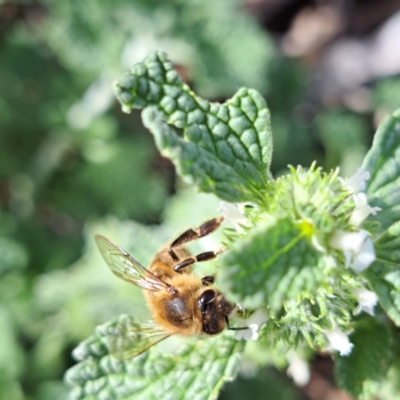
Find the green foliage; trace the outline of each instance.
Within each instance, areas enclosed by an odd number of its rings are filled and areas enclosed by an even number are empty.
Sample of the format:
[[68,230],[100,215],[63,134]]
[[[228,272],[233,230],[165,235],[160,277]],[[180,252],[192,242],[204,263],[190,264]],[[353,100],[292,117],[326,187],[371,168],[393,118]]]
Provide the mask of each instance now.
[[219,285],[237,301],[249,308],[266,307],[270,310],[270,320],[265,334],[272,340],[284,339],[289,343],[297,343],[304,339],[313,347],[321,347],[327,341],[322,332],[333,329],[336,324],[340,326],[345,325],[350,321],[350,310],[355,307],[354,298],[350,289],[354,282],[348,272],[338,268],[342,260],[334,261],[332,250],[328,250],[330,237],[338,229],[347,230],[352,229],[348,222],[349,216],[354,210],[354,204],[348,201],[350,194],[342,189],[342,184],[337,178],[337,171],[326,174],[313,166],[308,171],[300,168],[277,180],[266,201],[267,210],[252,210],[248,216],[255,226],[253,229],[245,228],[245,233],[231,234],[230,252],[221,257],[221,275],[217,277]]
[[371,176],[367,184],[367,193],[370,205],[383,208],[372,220],[379,222],[379,226],[381,233],[394,223],[400,220],[400,212],[398,206],[400,199],[400,111],[397,111],[386,117],[380,125],[376,133],[372,147],[365,158],[362,168],[370,172]]
[[367,130],[366,121],[360,116],[354,113],[350,113],[343,110],[331,110],[321,113],[317,118],[317,126],[320,132],[321,138],[327,153],[326,162],[327,167],[332,168],[340,166],[342,176],[348,176],[361,165],[367,151],[367,141],[366,137]]
[[[77,218],[81,218],[105,210],[120,218],[135,218],[139,220],[157,220],[167,196],[167,189],[165,179],[151,171],[151,165],[154,154],[154,150],[149,143],[148,138],[138,138],[134,141],[127,139],[121,138],[119,143],[113,143],[102,150],[108,153],[101,162],[92,162],[70,171],[67,176],[70,191],[64,194],[59,185],[65,184],[64,180],[60,181],[49,196],[53,204]],[[134,201],[132,201],[132,193],[134,193]]]
[[[147,57],[143,64],[138,64],[132,68],[132,72],[120,80],[116,86],[117,96],[126,112],[134,108],[143,109],[143,122],[155,136],[156,143],[162,154],[170,158],[176,164],[178,173],[205,192],[213,192],[223,199],[230,201],[252,201],[262,204],[265,191],[270,178],[269,167],[271,160],[272,144],[268,110],[262,97],[254,90],[240,89],[235,96],[224,104],[210,103],[196,96],[182,81],[164,53],[158,52]],[[172,126],[184,129],[183,138],[179,137],[178,132]]]
[[[399,356],[398,352],[392,356],[393,361],[392,365],[387,374],[386,378],[383,382],[383,384],[379,385],[379,397],[389,400],[394,400],[398,398],[398,394],[400,390],[400,385],[399,387],[400,379],[400,373]],[[398,341],[398,335],[393,339]]]
[[300,60],[287,59],[283,57],[275,56],[272,60],[267,79],[269,83],[269,89],[265,96],[270,110],[273,110],[273,116],[271,120],[273,136],[274,150],[272,162],[272,170],[276,172],[281,170],[286,171],[288,164],[295,165],[308,165],[311,160],[317,160],[319,165],[325,165],[325,156],[321,157],[317,135],[313,121],[313,107],[304,101],[310,77]]
[[232,1],[200,2],[176,0],[165,1],[121,0],[110,3],[91,0],[84,5],[79,1],[64,3],[52,0],[45,0],[51,13],[40,32],[55,54],[70,68],[74,70],[105,75],[120,69],[121,58],[127,68],[152,51],[161,49],[170,53],[174,61],[185,67],[198,92],[207,97],[230,96],[239,86],[257,87],[264,91],[268,85],[268,80],[264,78],[274,55],[272,43],[253,19],[242,10],[243,1]]
[[364,273],[374,291],[378,294],[381,305],[396,324],[400,326],[400,290],[399,279],[397,270],[399,263],[398,245],[400,232],[399,227],[400,215],[398,211],[399,193],[399,173],[400,169],[399,158],[400,147],[399,122],[400,113],[397,111],[385,119],[380,126],[375,137],[373,145],[364,162],[364,168],[371,172],[371,177],[368,183],[367,192],[369,200],[372,205],[381,207],[381,211],[371,219],[378,223],[377,228],[381,234],[376,238],[376,253],[378,262]]
[[351,336],[351,341],[355,345],[350,355],[336,358],[335,370],[339,386],[356,398],[370,398],[376,389],[372,384],[374,382],[380,382],[385,376],[390,366],[392,359],[392,355],[391,346],[392,342],[391,333],[389,327],[371,318],[365,318],[357,323],[355,332]]
[[290,218],[269,221],[253,231],[247,236],[245,241],[238,242],[222,260],[223,275],[219,281],[229,289],[229,293],[238,300],[243,301],[245,306],[255,308],[266,304],[273,310],[279,310],[282,306],[282,302],[298,296],[299,292],[312,289],[320,285],[323,277],[316,249],[312,247],[301,225],[293,223]]
[[[15,334],[15,327],[12,321],[11,315],[5,307],[0,306],[0,340],[2,344],[0,348],[0,399],[7,398],[18,399],[18,400],[23,398],[22,391],[18,379],[23,366],[23,354],[16,341]],[[10,359],[14,362],[8,365]]]
[[[189,82],[202,97],[223,101],[243,85],[256,88],[266,97],[273,113],[274,153],[272,171],[285,170],[288,163],[307,165],[315,158],[321,166],[335,167],[338,161],[345,176],[365,150],[366,121],[372,120],[372,115],[327,109],[317,110],[309,97],[307,64],[276,56],[265,29],[250,15],[243,1],[135,0],[68,2],[46,0],[37,2],[6,2],[0,9],[0,255],[0,399],[65,400],[68,394],[60,378],[70,363],[70,349],[93,332],[94,326],[125,312],[144,319],[146,312],[141,292],[110,275],[92,242],[95,233],[106,234],[146,266],[157,248],[183,230],[217,214],[218,199],[209,195],[188,193],[178,179],[175,187],[171,163],[160,157],[137,112],[128,117],[113,106],[111,80],[151,51],[166,49],[185,82]],[[359,329],[351,313],[358,302],[349,290],[361,284],[377,292],[382,308],[398,326],[400,322],[400,303],[397,264],[398,225],[396,175],[396,148],[397,123],[391,125],[393,137],[384,133],[387,147],[378,142],[367,160],[377,188],[368,190],[369,199],[385,209],[363,226],[373,233],[378,261],[360,275],[343,269],[344,255],[335,249],[323,254],[317,249],[329,248],[329,231],[342,225],[335,223],[352,210],[345,207],[331,219],[319,211],[332,215],[336,207],[329,208],[332,192],[312,191],[308,181],[272,183],[268,171],[270,159],[250,158],[249,168],[268,179],[268,186],[248,189],[246,168],[234,169],[229,161],[227,165],[244,186],[235,189],[241,199],[254,198],[262,208],[245,211],[252,224],[240,233],[227,229],[225,241],[234,253],[255,239],[254,254],[246,253],[254,266],[258,256],[263,266],[269,254],[262,245],[280,224],[289,229],[275,245],[302,232],[311,222],[313,234],[302,236],[287,253],[300,260],[303,249],[315,262],[302,282],[303,271],[292,257],[289,270],[273,271],[274,264],[262,271],[260,281],[252,282],[250,273],[243,276],[247,286],[237,284],[232,268],[213,264],[195,266],[199,274],[227,273],[227,280],[218,283],[231,294],[225,285],[235,287],[232,296],[251,304],[264,304],[270,319],[261,331],[250,358],[261,366],[271,362],[285,369],[285,350],[296,344],[325,349],[327,344],[324,332],[336,323],[344,330]],[[375,92],[376,115],[398,108],[398,79],[391,78],[378,81]],[[153,108],[145,120],[163,142],[169,129],[177,149],[188,148],[180,128],[168,127]],[[230,393],[239,394],[253,383],[264,394],[263,380],[269,382],[268,390],[283,377],[275,371],[271,376],[262,375],[247,384],[241,379]],[[379,393],[383,399],[398,399],[399,366],[393,366],[384,385],[391,388]],[[221,247],[218,232],[189,247],[196,254]],[[229,180],[218,159],[212,158],[213,174]],[[186,164],[180,169],[200,176],[211,189],[214,183]],[[264,290],[269,281],[280,276],[277,292]],[[235,96],[237,101],[249,98],[256,92],[246,89]],[[250,293],[251,288],[263,291],[262,298]],[[309,283],[313,280],[321,285],[315,291]],[[317,139],[321,131],[325,153]],[[173,157],[172,148],[164,148],[166,155]],[[145,227],[132,220],[158,225]],[[383,311],[378,307],[378,320],[384,319]],[[204,102],[188,90],[187,95]],[[233,181],[222,192],[230,192]],[[399,351],[390,349],[399,360]],[[391,167],[395,175],[387,179]],[[205,345],[212,347],[216,337]],[[276,306],[269,308],[270,297]],[[322,110],[322,118],[313,118]],[[337,266],[329,264],[333,256]],[[290,280],[294,270],[300,272]]]
[[388,229],[375,240],[375,250],[379,261],[396,266],[400,265],[400,220],[388,227]]
[[387,314],[397,326],[400,326],[400,287],[398,277],[398,267],[384,264],[380,262],[375,262],[368,270],[363,273],[365,277],[368,281],[372,289],[378,296],[380,304]]
[[9,270],[17,269],[17,270],[25,267],[27,263],[28,259],[25,248],[17,242],[6,237],[0,237],[0,253],[2,254],[2,258],[0,260],[0,273]]
[[65,377],[67,384],[74,388],[70,398],[75,400],[96,398],[109,399],[183,399],[216,399],[219,391],[224,382],[233,379],[236,375],[244,344],[233,338],[231,334],[225,333],[212,340],[199,340],[195,343],[186,345],[175,354],[158,354],[152,349],[129,361],[119,361],[110,356],[108,350],[108,338],[115,324],[122,322],[120,319],[97,328],[96,334],[81,343],[74,353],[80,363],[69,370]]
[[[176,163],[178,173],[194,182],[202,191],[213,191],[223,199],[234,201],[252,200],[259,205],[246,212],[249,223],[227,233],[227,239],[230,249],[221,260],[221,271],[218,282],[221,288],[236,300],[251,308],[264,307],[268,311],[269,321],[260,333],[276,342],[282,340],[295,345],[304,340],[314,349],[327,346],[327,333],[339,329],[348,329],[352,320],[351,313],[356,305],[356,291],[366,283],[361,276],[344,269],[346,248],[341,255],[332,238],[339,232],[356,232],[360,229],[352,223],[352,217],[359,206],[353,199],[354,191],[338,178],[338,172],[324,173],[313,165],[309,170],[291,168],[291,173],[275,181],[258,179],[251,169],[240,167],[231,159],[243,159],[230,139],[239,133],[228,119],[225,123],[231,130],[224,138],[224,145],[231,146],[230,159],[215,146],[214,138],[218,132],[208,122],[210,115],[221,120],[233,116],[231,107],[243,93],[247,96],[251,92],[241,89],[235,97],[223,105],[210,104],[199,98],[181,81],[162,52],[148,56],[143,64],[136,65],[117,85],[117,94],[126,112],[134,108],[143,109],[142,117],[145,125],[155,136],[157,145],[164,154]],[[387,182],[386,175],[376,168],[385,162],[391,167],[386,174],[394,177],[392,154],[395,149],[391,143],[389,155],[382,151],[389,145],[390,128],[382,128],[366,162],[373,176],[368,187],[369,195],[373,186],[375,198],[377,182]],[[271,140],[259,141],[258,155],[251,160],[259,173],[269,165]],[[377,255],[394,249],[398,238],[397,225],[377,240]],[[379,287],[376,293],[382,298],[382,306],[394,314],[395,300],[387,301],[394,293],[384,294]],[[216,174],[217,169],[224,171],[225,181],[230,183],[229,192],[222,188]],[[379,264],[377,263],[364,274],[374,289],[376,285],[372,277]],[[392,272],[384,279],[395,287],[397,278]],[[259,103],[261,108],[252,115],[266,111],[265,104]],[[171,126],[184,129],[183,138]],[[376,376],[367,371],[365,379],[374,380]],[[234,173],[225,172],[226,166],[234,167]],[[396,253],[389,253],[390,262],[396,259]],[[238,125],[244,133],[246,128],[242,123]],[[344,360],[341,369],[349,368]],[[235,187],[230,180],[240,183]],[[263,160],[260,154],[268,154]],[[360,326],[356,327],[356,339]],[[362,389],[358,389],[360,393],[368,393]],[[395,222],[391,213],[390,222]],[[378,215],[375,220],[383,221]],[[376,158],[384,160],[379,163]]]

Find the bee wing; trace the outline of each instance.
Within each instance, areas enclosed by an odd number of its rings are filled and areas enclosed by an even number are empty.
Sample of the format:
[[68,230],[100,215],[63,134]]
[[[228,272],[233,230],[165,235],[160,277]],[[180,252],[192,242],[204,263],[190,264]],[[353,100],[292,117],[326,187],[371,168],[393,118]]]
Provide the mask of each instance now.
[[141,354],[153,346],[171,335],[165,331],[153,325],[147,327],[143,327],[137,324],[136,327],[132,329],[126,329],[120,326],[116,327],[113,333],[109,337],[109,350],[111,355],[119,360],[127,360],[135,357]]
[[101,235],[96,235],[95,238],[97,245],[104,259],[111,270],[115,275],[127,281],[135,284],[145,289],[156,291],[165,290],[171,292],[175,291],[174,290],[171,285],[167,284],[149,271],[138,262],[124,250],[112,242],[108,239]]

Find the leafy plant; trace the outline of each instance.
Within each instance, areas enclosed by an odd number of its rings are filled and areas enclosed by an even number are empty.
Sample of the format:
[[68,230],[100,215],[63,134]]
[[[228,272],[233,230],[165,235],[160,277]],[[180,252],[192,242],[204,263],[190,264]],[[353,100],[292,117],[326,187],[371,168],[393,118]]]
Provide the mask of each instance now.
[[185,399],[189,397],[195,399],[216,398],[221,387],[225,381],[233,379],[237,372],[241,352],[243,348],[243,342],[239,342],[230,334],[223,334],[214,341],[202,340],[187,346],[174,355],[168,354],[158,354],[153,351],[146,352],[131,361],[118,361],[108,354],[108,340],[110,332],[116,325],[125,324],[130,317],[122,316],[117,320],[97,328],[96,334],[81,343],[75,351],[75,358],[81,362],[76,366],[69,370],[65,378],[66,382],[77,387],[71,395],[73,399],[88,399],[94,396],[100,398],[128,398],[155,399],[161,398],[172,399]]
[[[265,338],[281,351],[307,346],[314,350],[339,350],[336,366],[339,385],[355,396],[372,397],[391,363],[394,350],[392,336],[400,322],[397,245],[399,240],[398,200],[399,152],[399,112],[393,113],[382,123],[360,170],[352,178],[345,180],[339,176],[339,170],[324,172],[313,163],[309,168],[291,167],[289,173],[274,180],[270,172],[272,141],[268,110],[261,96],[255,90],[241,89],[224,104],[211,103],[194,94],[182,81],[164,53],[156,52],[149,56],[116,84],[116,94],[125,112],[135,108],[141,109],[143,122],[153,135],[160,152],[174,162],[180,175],[201,191],[214,193],[224,201],[242,203],[238,206],[223,202],[221,209],[233,227],[225,230],[225,241],[230,250],[220,257],[217,284],[229,296],[247,307],[250,317],[245,321],[252,330],[251,337],[259,336],[258,348],[265,346]],[[106,333],[113,323],[98,328],[97,333],[82,343],[74,353],[79,363],[66,374],[66,381],[73,387],[72,398],[142,398],[143,390],[164,394],[185,376],[197,387],[196,371],[203,378],[195,399],[215,398],[222,383],[234,376],[242,348],[228,333],[191,345],[179,354],[179,363],[172,362],[174,356],[155,356],[154,349],[130,361],[118,362],[109,356]],[[376,318],[354,315],[363,311],[372,315],[378,299],[384,311],[378,309]],[[195,396],[179,389],[172,398],[190,398]],[[252,325],[251,318],[264,313],[264,320]]]

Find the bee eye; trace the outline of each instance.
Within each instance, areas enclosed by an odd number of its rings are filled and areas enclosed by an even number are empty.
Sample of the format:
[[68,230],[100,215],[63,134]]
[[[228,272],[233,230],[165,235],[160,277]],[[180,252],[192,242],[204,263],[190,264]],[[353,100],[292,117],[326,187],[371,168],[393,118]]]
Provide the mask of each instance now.
[[214,290],[210,289],[205,291],[204,291],[198,299],[198,304],[201,312],[203,313],[206,311],[207,305],[208,304],[213,301],[216,296],[216,292]]

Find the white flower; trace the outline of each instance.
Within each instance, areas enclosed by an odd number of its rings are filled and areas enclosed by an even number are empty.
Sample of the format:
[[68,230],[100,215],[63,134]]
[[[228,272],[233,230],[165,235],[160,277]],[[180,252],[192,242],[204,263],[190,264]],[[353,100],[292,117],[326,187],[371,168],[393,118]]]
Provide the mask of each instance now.
[[258,308],[251,316],[245,320],[241,320],[241,322],[248,326],[248,329],[238,330],[236,336],[237,341],[242,339],[246,340],[250,339],[257,340],[258,338],[258,331],[260,326],[268,320],[268,316],[265,312]]
[[238,330],[236,335],[236,339],[239,340],[247,340],[251,339],[256,340],[258,339],[258,330],[259,326],[256,324],[250,324],[249,326],[248,324],[248,329]]
[[287,356],[289,362],[289,366],[287,370],[287,374],[292,377],[294,381],[298,386],[302,386],[306,385],[309,381],[310,377],[310,370],[307,361],[297,355],[294,351],[290,351]]
[[367,197],[365,193],[360,193],[353,195],[353,199],[356,205],[356,207],[351,216],[350,221],[353,225],[358,226],[371,214],[374,215],[382,209],[379,207],[372,207],[367,204]]
[[240,232],[243,230],[241,225],[247,226],[251,225],[249,221],[237,207],[232,204],[228,203],[224,201],[221,201],[218,210],[224,217],[225,221],[229,223],[234,226],[237,231]]
[[369,172],[362,169],[363,168],[358,168],[356,172],[352,177],[348,178],[343,181],[344,185],[350,190],[356,193],[365,191],[366,187],[366,181],[370,178],[370,174]]
[[355,288],[357,289],[353,289],[353,293],[357,296],[359,304],[358,305],[353,312],[354,315],[357,315],[363,311],[364,311],[372,316],[374,315],[374,308],[377,303],[378,298],[376,294],[375,293],[364,288]]
[[337,327],[332,331],[328,332],[324,332],[330,343],[330,347],[329,345],[328,350],[335,350],[339,351],[341,356],[348,355],[351,351],[354,345],[350,342],[348,337],[347,334],[342,331],[338,328]]
[[354,270],[358,272],[361,272],[370,266],[375,259],[375,253],[372,241],[365,230],[361,230],[358,232],[348,232],[340,230],[335,231],[330,240],[330,245],[336,249],[342,250],[346,260],[346,268],[351,265]]
[[367,201],[367,197],[365,193],[361,193],[366,190],[366,182],[370,177],[370,173],[366,171],[361,168],[358,168],[355,174],[351,177],[345,180],[339,178],[342,182],[349,190],[354,192],[353,199],[355,203],[356,207],[353,212],[351,216],[350,221],[353,225],[358,226],[371,214],[375,216],[377,212],[382,209],[378,207],[372,207],[368,205]]

